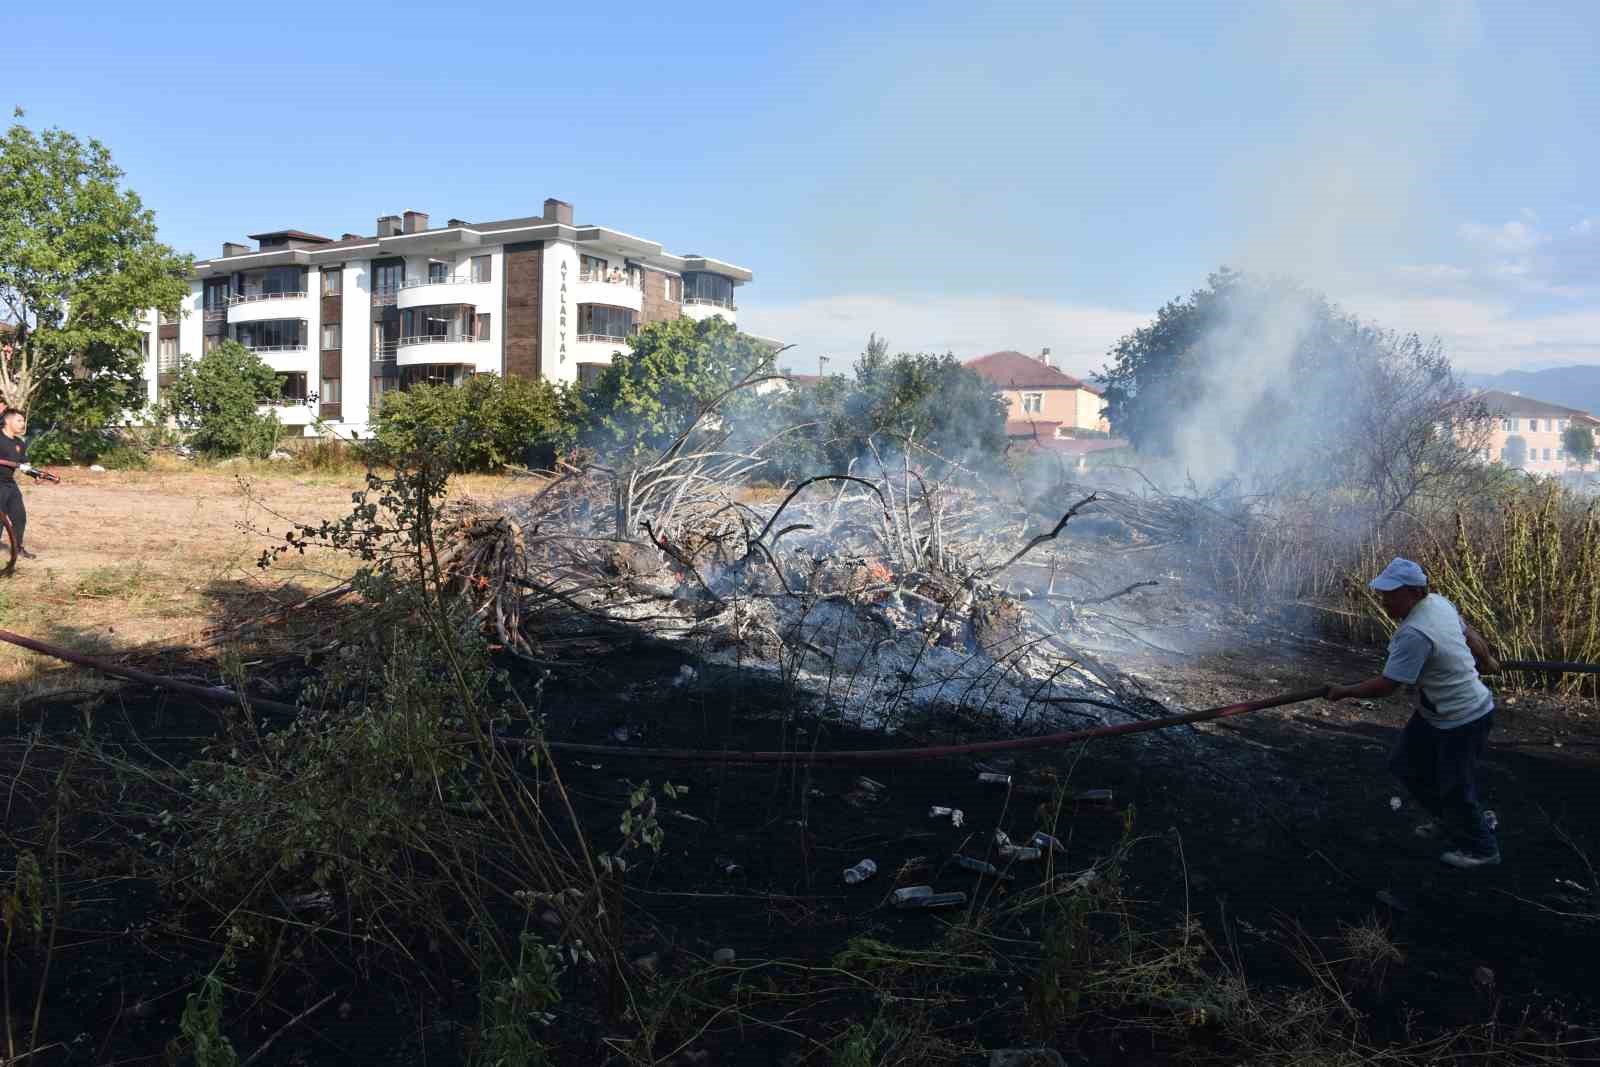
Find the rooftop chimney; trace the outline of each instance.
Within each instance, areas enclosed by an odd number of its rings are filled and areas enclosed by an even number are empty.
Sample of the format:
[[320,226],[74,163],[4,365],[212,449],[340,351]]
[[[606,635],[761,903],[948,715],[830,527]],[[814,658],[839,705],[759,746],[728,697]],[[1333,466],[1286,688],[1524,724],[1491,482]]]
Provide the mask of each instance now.
[[400,233],[400,220],[399,216],[390,215],[378,217],[376,224],[378,238],[394,236]]
[[456,218],[450,218],[447,222],[447,226],[452,227],[462,227],[467,224],[464,220]]
[[414,233],[428,229],[428,217],[426,213],[408,210],[404,214],[403,228],[405,233]]
[[246,254],[251,251],[248,245],[234,242],[224,242],[222,253],[223,257],[228,257]]
[[571,204],[554,198],[547,198],[544,203],[543,219],[547,221],[569,225],[573,225],[573,208]]
[[1039,359],[1045,366],[1051,366],[1051,349],[1048,347],[1044,347],[1041,351]]
[[342,234],[340,240],[342,241],[357,240],[361,240],[361,235],[347,232]]

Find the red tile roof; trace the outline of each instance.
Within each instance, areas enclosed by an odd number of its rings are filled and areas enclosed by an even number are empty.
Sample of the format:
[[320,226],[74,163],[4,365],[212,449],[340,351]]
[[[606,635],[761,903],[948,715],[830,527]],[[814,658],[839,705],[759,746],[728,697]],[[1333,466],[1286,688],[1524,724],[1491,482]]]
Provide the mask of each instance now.
[[1000,388],[1047,388],[1082,389],[1099,396],[1100,390],[1033,357],[1016,351],[998,351],[966,362],[966,366]]
[[1031,438],[1036,437],[1041,440],[1054,438],[1057,430],[1063,423],[1058,420],[1008,420],[1005,425],[1006,436],[1012,438]]

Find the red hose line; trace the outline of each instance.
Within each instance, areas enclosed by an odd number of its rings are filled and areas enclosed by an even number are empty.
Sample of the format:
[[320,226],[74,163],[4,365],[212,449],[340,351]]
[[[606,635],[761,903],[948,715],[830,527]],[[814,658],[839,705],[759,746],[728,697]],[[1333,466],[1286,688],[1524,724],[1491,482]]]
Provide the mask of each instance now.
[[[1159,718],[1041,736],[926,747],[876,750],[792,751],[726,751],[671,749],[636,749],[568,742],[545,742],[548,748],[557,752],[614,758],[647,759],[681,762],[733,764],[776,764],[780,763],[841,764],[909,762],[955,756],[1028,750],[1062,746],[1092,739],[1151,731],[1226,717],[1325,697],[1329,688],[1325,686],[1252,701]],[[537,745],[538,741],[518,739],[509,744]]]
[[[1040,736],[927,747],[874,750],[790,751],[729,751],[678,749],[642,749],[559,741],[542,742],[551,751],[573,754],[617,758],[727,764],[841,764],[909,762],[955,756],[1031,750],[1067,745],[1093,739],[1152,731],[1323,698],[1329,690],[1326,686],[1176,715]],[[288,715],[298,714],[295,706],[273,701],[248,698],[228,688],[197,685],[122,666],[0,629],[0,640],[111,675],[207,700],[232,703]],[[1501,669],[1558,671],[1565,673],[1600,673],[1600,664],[1532,661],[1504,661]],[[501,738],[501,743],[513,746],[539,746],[537,739]],[[1055,703],[1072,703],[1065,698]]]

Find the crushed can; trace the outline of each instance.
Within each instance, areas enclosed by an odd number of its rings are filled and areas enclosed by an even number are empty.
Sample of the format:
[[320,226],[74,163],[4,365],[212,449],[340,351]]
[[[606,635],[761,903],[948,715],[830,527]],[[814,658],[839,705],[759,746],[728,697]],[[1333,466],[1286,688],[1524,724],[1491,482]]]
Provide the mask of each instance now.
[[891,893],[891,901],[894,906],[901,909],[927,909],[963,905],[966,901],[966,893],[958,891],[935,893],[929,885],[908,886]]
[[868,858],[849,868],[843,872],[843,879],[846,884],[853,885],[866,881],[875,875],[877,871],[877,865],[872,859]]
[[953,827],[960,828],[964,821],[964,814],[961,809],[937,805],[930,806],[929,818],[949,817]]
[[977,781],[982,784],[1010,786],[1013,778],[1010,774],[994,772],[983,772],[978,775]]

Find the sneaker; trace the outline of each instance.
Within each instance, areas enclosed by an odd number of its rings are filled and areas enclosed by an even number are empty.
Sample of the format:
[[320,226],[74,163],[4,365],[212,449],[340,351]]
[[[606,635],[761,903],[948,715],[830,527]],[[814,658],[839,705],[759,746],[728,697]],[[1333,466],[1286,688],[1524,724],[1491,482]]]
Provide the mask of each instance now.
[[1489,865],[1498,865],[1501,861],[1501,856],[1498,849],[1491,853],[1477,853],[1468,851],[1464,849],[1454,849],[1444,853],[1440,856],[1441,862],[1459,869],[1472,869]]
[[19,557],[26,560],[33,560],[37,559],[37,556],[29,550],[23,548],[18,550]]

